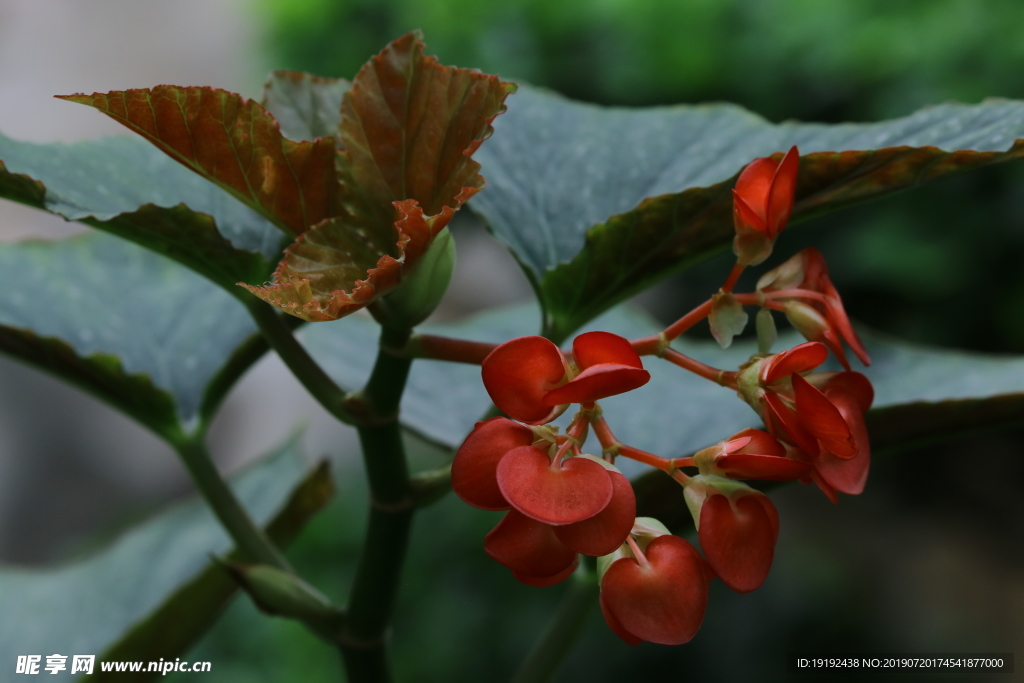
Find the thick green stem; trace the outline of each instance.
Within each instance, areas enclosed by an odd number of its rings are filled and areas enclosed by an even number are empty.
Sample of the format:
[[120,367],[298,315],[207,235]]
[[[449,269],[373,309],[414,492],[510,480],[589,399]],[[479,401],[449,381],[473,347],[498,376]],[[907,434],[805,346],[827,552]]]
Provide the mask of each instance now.
[[253,297],[248,306],[249,311],[266,339],[288,368],[325,410],[342,422],[352,424],[355,420],[345,407],[346,392],[334,382],[297,340],[288,326],[282,318],[273,308]]
[[291,568],[287,561],[275,545],[253,521],[219,473],[200,436],[180,442],[176,448],[201,494],[231,537],[240,552],[250,561],[268,565],[290,572]]
[[398,419],[399,405],[412,360],[396,355],[392,350],[402,348],[409,336],[409,331],[383,328],[377,360],[364,391],[350,397],[347,405],[357,422],[370,489],[370,507],[367,534],[351,591],[345,632],[341,641],[346,670],[351,683],[391,681],[391,675],[387,658],[388,634],[416,503],[414,490],[411,483]]
[[548,626],[536,642],[512,683],[544,683],[551,680],[556,673],[573,646],[598,598],[598,588],[594,571],[585,565],[575,573],[558,609]]

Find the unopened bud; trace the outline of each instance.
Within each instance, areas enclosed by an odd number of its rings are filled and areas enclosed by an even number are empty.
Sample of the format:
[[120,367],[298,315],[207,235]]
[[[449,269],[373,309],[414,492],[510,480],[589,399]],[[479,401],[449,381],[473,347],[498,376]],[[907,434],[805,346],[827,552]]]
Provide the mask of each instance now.
[[298,577],[285,571],[266,565],[244,565],[232,563],[224,563],[225,568],[229,571],[238,584],[249,594],[258,608],[267,614],[302,619],[325,620],[337,617],[341,614],[340,610],[332,604],[328,598]]
[[403,280],[399,286],[371,305],[371,312],[379,323],[410,329],[424,320],[434,311],[446,292],[452,276],[455,262],[455,243],[448,228],[444,228],[436,236],[427,251],[415,265],[410,275]]

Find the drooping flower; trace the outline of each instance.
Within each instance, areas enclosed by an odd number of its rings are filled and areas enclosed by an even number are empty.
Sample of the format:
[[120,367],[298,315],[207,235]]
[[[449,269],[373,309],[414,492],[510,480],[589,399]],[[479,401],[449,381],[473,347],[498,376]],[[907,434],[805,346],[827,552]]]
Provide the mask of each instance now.
[[694,547],[686,540],[673,535],[662,535],[651,541],[643,550],[634,545],[635,554],[623,554],[608,566],[601,579],[600,606],[607,622],[614,632],[627,643],[634,645],[642,641],[671,645],[683,644],[691,640],[700,628],[707,605],[709,576],[704,561]]
[[771,300],[784,312],[790,322],[806,339],[823,343],[831,350],[846,369],[851,369],[843,348],[844,343],[850,347],[864,365],[870,365],[870,360],[863,344],[850,323],[837,290],[831,282],[824,258],[816,248],[808,247],[779,266],[763,275],[757,283],[757,290],[768,295],[792,291],[794,296],[771,296]]
[[538,336],[519,337],[499,345],[482,362],[482,376],[485,387],[496,406],[512,418],[528,424],[544,424],[560,414],[559,406],[572,403],[588,403],[640,387],[649,381],[650,375],[643,367],[639,356],[625,338],[606,332],[589,332],[576,337],[573,343],[574,364],[570,365],[556,345],[545,338]]
[[863,416],[873,402],[873,388],[865,376],[854,371],[807,374],[826,360],[828,351],[820,342],[807,342],[782,353],[756,360],[741,370],[738,382],[740,396],[759,413],[772,435],[796,448],[789,456],[809,462],[812,468],[810,476],[834,502],[836,491],[853,495],[861,493],[866,481],[870,460],[870,445]]
[[735,236],[733,246],[739,265],[743,266],[760,264],[770,255],[776,238],[786,226],[792,211],[795,195],[799,156],[798,148],[794,145],[779,162],[770,157],[756,159],[747,166],[738,178],[733,192]]
[[742,593],[753,591],[763,583],[771,568],[778,531],[778,515],[770,500],[762,493],[744,484],[712,475],[696,475],[685,486],[684,495],[697,529],[701,547],[712,570],[732,590]]
[[693,457],[693,462],[704,475],[715,475],[731,479],[748,479],[786,481],[798,479],[805,475],[810,466],[808,463],[787,457],[786,448],[768,433],[751,428],[742,431],[712,446],[697,452]]

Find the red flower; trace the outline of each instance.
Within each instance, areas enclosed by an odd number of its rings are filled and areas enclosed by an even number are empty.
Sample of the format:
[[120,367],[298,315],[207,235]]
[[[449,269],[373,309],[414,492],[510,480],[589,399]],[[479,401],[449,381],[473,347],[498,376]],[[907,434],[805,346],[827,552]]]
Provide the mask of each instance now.
[[698,475],[686,484],[684,494],[697,528],[701,546],[711,568],[730,589],[742,593],[753,591],[763,583],[771,568],[778,531],[778,514],[767,496],[745,485],[714,476]]
[[741,371],[740,395],[759,413],[773,435],[797,448],[793,456],[808,461],[812,468],[810,476],[835,503],[835,491],[854,495],[863,492],[870,464],[870,445],[863,416],[873,402],[873,389],[868,379],[857,372],[829,372],[804,375],[825,361],[828,351],[819,342],[809,342],[756,362]]
[[640,387],[649,381],[650,375],[643,367],[639,356],[625,338],[606,332],[591,332],[577,336],[573,343],[574,368],[570,366],[556,345],[543,337],[530,336],[513,339],[495,348],[482,362],[482,376],[485,387],[496,406],[512,418],[528,424],[544,424],[559,415],[558,406],[573,403],[588,403]]
[[747,166],[738,178],[733,192],[735,236],[733,248],[741,266],[756,265],[764,261],[770,254],[776,237],[785,228],[792,211],[795,194],[799,157],[798,149],[794,145],[779,162],[769,157],[756,159]]
[[808,463],[787,457],[786,448],[770,435],[762,431],[751,428],[737,433],[728,439],[696,453],[693,457],[694,465],[700,469],[701,474],[715,475],[732,479],[751,479],[785,481],[798,479],[805,475],[810,467]]
[[601,581],[600,605],[607,623],[617,635],[632,646],[643,641],[671,645],[683,644],[692,639],[701,626],[708,599],[708,576],[704,561],[690,543],[676,536],[666,535],[655,538],[637,557],[622,557],[614,561],[605,572]]
[[811,294],[801,296],[797,291],[790,297],[769,296],[769,301],[778,302],[777,307],[784,312],[792,325],[807,339],[824,343],[836,356],[846,369],[851,369],[843,348],[844,341],[865,365],[870,365],[870,360],[863,344],[854,330],[844,309],[840,296],[830,280],[824,258],[817,249],[807,248],[760,278],[756,289],[766,294],[796,290],[803,290]]
[[578,564],[578,555],[563,544],[557,537],[552,526],[536,521],[511,509],[493,530],[485,537],[484,548],[488,555],[511,570],[517,579],[530,585],[552,585],[568,577]]
[[578,553],[594,556],[606,555],[613,552],[622,545],[632,529],[636,512],[635,496],[629,481],[618,471],[608,471],[614,491],[609,501],[599,513],[582,521],[561,525],[553,525],[530,517],[513,508],[485,538],[485,551],[494,559],[512,570],[517,579],[530,585],[541,586],[552,585],[566,579],[574,570],[578,563]]

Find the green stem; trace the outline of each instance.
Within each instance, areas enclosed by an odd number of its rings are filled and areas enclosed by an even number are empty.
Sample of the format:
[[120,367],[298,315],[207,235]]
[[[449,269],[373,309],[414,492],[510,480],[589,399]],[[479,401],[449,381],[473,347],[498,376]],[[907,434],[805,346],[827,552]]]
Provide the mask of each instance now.
[[347,424],[352,424],[356,421],[345,407],[346,392],[326,373],[297,340],[283,318],[272,307],[253,297],[248,306],[250,313],[270,345],[294,375],[324,409],[339,420]]
[[514,679],[512,683],[543,683],[551,680],[567,656],[586,623],[586,619],[598,599],[598,588],[594,571],[584,564],[574,575],[558,609],[545,631],[538,639]]
[[392,352],[403,347],[409,336],[409,330],[384,327],[382,331],[379,352],[368,383],[362,392],[350,397],[347,406],[356,419],[370,488],[370,507],[367,533],[350,595],[347,624],[341,643],[344,660],[350,683],[391,681],[391,674],[387,658],[388,633],[416,503],[414,490],[410,479],[398,416],[400,401],[412,361]]
[[291,567],[278,548],[253,521],[219,473],[210,456],[200,435],[180,442],[177,446],[178,452],[201,494],[231,537],[239,550],[249,560],[291,572]]

